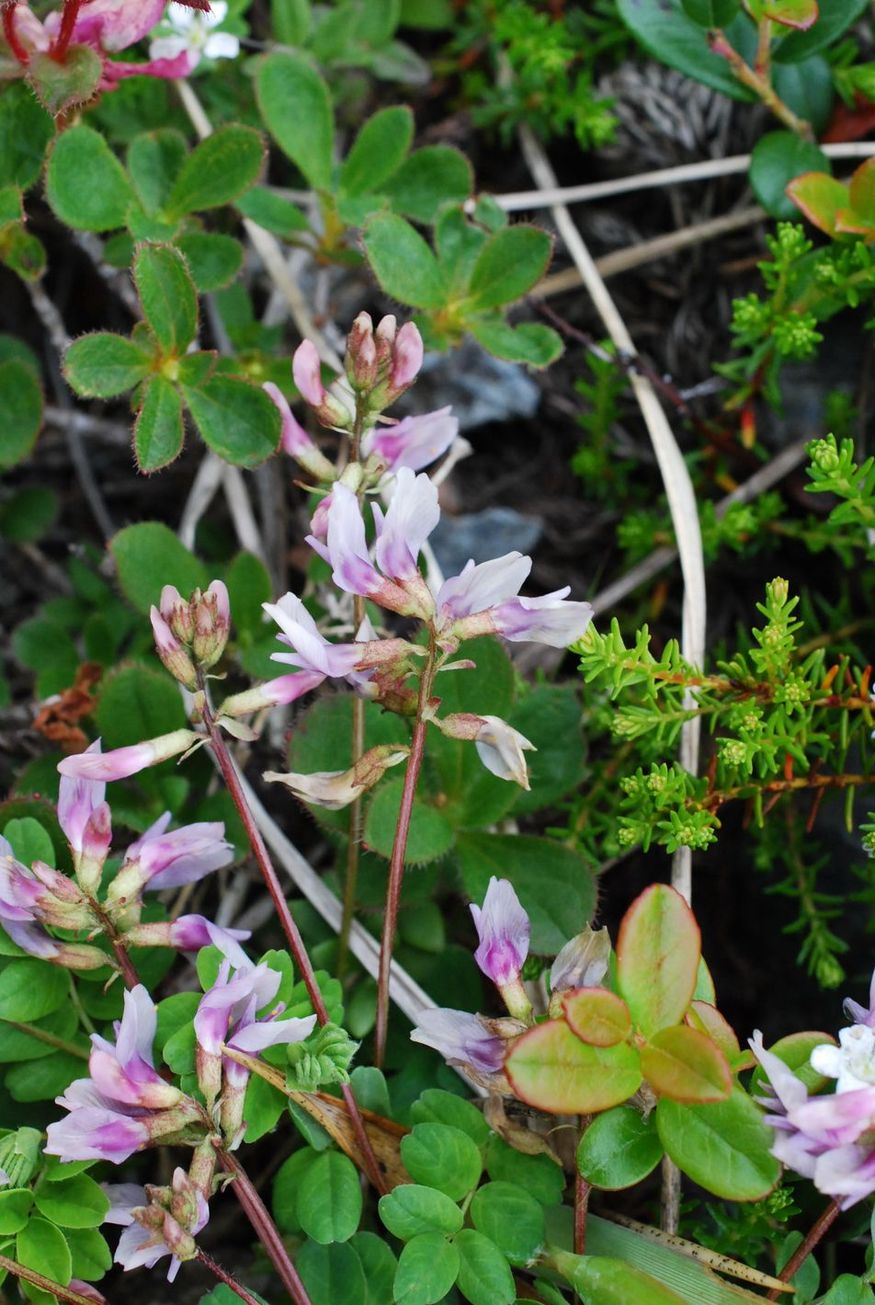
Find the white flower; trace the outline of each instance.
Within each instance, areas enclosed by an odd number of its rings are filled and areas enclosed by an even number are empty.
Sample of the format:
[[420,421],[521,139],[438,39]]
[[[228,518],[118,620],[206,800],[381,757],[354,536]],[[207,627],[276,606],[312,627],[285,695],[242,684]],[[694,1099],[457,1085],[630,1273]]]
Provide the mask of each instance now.
[[214,0],[211,11],[207,12],[192,9],[173,1],[168,5],[163,21],[155,31],[168,34],[160,35],[150,43],[149,59],[173,59],[184,53],[189,55],[190,70],[197,66],[203,56],[211,59],[234,58],[239,54],[240,46],[239,38],[229,33],[211,31],[225,20],[228,10],[227,0]]
[[837,1080],[836,1092],[840,1093],[875,1086],[875,1031],[864,1025],[859,1024],[840,1030],[838,1047],[827,1044],[814,1048],[810,1057],[810,1065],[819,1073]]

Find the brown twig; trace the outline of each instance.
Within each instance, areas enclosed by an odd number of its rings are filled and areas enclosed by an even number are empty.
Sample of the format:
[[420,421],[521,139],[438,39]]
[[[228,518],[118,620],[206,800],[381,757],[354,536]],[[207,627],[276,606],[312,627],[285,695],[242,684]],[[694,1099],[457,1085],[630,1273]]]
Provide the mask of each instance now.
[[221,1147],[217,1147],[217,1154],[225,1169],[234,1176],[232,1189],[283,1283],[296,1305],[313,1305],[310,1296],[287,1251],[280,1234],[270,1214],[250,1178],[236,1157]]
[[209,1255],[199,1247],[198,1250],[197,1259],[220,1281],[226,1285],[242,1300],[248,1305],[260,1305],[258,1299],[251,1293]]
[[16,1277],[37,1287],[52,1296],[71,1305],[94,1305],[93,1299],[83,1295],[71,1287],[62,1285],[35,1271],[19,1264],[14,1260],[0,1253],[0,1270],[10,1273]]
[[[789,1282],[823,1237],[840,1213],[840,1207],[833,1199],[825,1208],[779,1274],[779,1278],[784,1282]],[[767,1294],[766,1299],[770,1301],[780,1300],[780,1293],[776,1287]]]

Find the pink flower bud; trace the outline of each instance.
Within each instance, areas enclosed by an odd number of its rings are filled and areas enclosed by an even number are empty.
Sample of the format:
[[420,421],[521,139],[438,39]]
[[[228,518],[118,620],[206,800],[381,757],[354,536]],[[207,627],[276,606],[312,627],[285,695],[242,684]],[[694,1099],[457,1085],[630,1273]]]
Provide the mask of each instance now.
[[293,458],[311,475],[318,481],[333,481],[336,476],[336,470],[333,464],[324,456],[310,437],[294,416],[282,392],[274,383],[266,382],[262,387],[281,414],[282,424],[281,445],[284,451]]
[[223,581],[215,580],[209,586],[205,595],[196,589],[191,602],[194,617],[195,631],[191,646],[195,660],[206,669],[210,668],[221,658],[230,632],[230,610],[228,590]]
[[188,601],[184,599],[175,586],[165,585],[162,589],[159,602],[159,613],[177,639],[184,645],[190,645],[194,635],[194,618]]
[[263,778],[268,781],[282,783],[296,796],[303,801],[330,809],[340,809],[349,805],[365,790],[374,786],[387,769],[404,761],[410,750],[406,745],[380,745],[365,752],[356,765],[346,771],[314,772],[309,774],[293,773],[265,772]]
[[347,350],[345,360],[346,373],[354,389],[366,392],[372,388],[376,382],[378,373],[378,360],[376,343],[374,339],[372,319],[368,313],[362,312],[356,317],[347,339]]
[[378,365],[382,369],[388,366],[394,347],[397,331],[397,321],[394,315],[385,315],[376,326],[375,337]]
[[399,330],[395,341],[389,378],[389,385],[395,397],[413,383],[422,365],[424,351],[422,338],[414,322],[407,322]]
[[318,408],[322,403],[326,394],[321,378],[321,364],[317,348],[312,341],[305,339],[298,347],[293,356],[292,368],[295,384],[304,400],[313,407]]
[[197,679],[195,667],[185,649],[157,608],[153,605],[150,609],[150,619],[155,640],[156,650],[164,666],[176,680],[191,690],[196,689]]
[[65,758],[57,765],[60,775],[108,781],[126,778],[148,767],[159,763],[183,752],[201,740],[201,736],[191,730],[180,729],[141,743],[119,748],[106,753],[85,752]]

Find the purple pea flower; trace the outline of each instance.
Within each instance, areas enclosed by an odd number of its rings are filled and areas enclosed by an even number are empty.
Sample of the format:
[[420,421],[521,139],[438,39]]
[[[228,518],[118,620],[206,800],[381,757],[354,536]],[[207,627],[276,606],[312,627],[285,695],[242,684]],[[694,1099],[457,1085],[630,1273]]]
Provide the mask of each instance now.
[[333,645],[319,631],[315,621],[299,597],[288,592],[276,603],[263,603],[264,610],[279,625],[282,632],[279,636],[280,641],[294,649],[289,653],[278,652],[271,655],[272,660],[291,665],[312,676],[320,676],[315,684],[328,677],[345,677],[356,669],[362,657],[362,648],[353,643]]
[[74,969],[94,969],[106,964],[107,957],[100,949],[84,944],[62,942],[49,934],[44,925],[73,929],[90,928],[95,922],[83,901],[78,887],[65,876],[40,862],[29,868],[16,860],[9,842],[0,835],[0,924],[12,941],[30,955]]
[[410,416],[393,425],[375,427],[364,435],[362,442],[362,457],[375,457],[388,473],[395,473],[403,467],[418,472],[445,454],[458,435],[459,422],[448,406],[430,413]]
[[137,864],[144,883],[151,892],[193,883],[233,861],[233,846],[224,839],[224,824],[220,822],[197,822],[166,832],[171,816],[168,811],[127,851],[126,862]]
[[[103,1222],[119,1225],[125,1229],[119,1240],[114,1259],[126,1271],[141,1267],[151,1268],[166,1255],[172,1256],[167,1275],[168,1282],[174,1282],[182,1261],[176,1252],[184,1249],[191,1251],[191,1239],[205,1227],[209,1218],[209,1207],[205,1196],[191,1181],[184,1169],[177,1167],[174,1171],[170,1196],[171,1211],[166,1210],[150,1199],[144,1187],[134,1184],[107,1184],[103,1188],[111,1203]],[[182,1206],[190,1207],[189,1217],[181,1224],[172,1211]]]
[[531,570],[531,559],[517,552],[512,552],[502,557],[478,564],[470,560],[459,575],[446,580],[437,595],[438,619],[442,631],[460,640],[483,634],[499,634],[510,641],[537,641],[562,649],[582,636],[592,616],[592,606],[586,602],[565,602],[570,586],[537,598],[519,597],[518,591]]
[[[62,775],[60,782],[57,809],[58,821],[74,853],[81,853],[87,828],[92,818],[105,804],[106,782]],[[98,738],[91,744],[83,755],[101,754],[101,742]]]
[[108,781],[123,779],[188,750],[195,744],[202,742],[202,736],[188,729],[179,729],[168,734],[139,743],[118,748],[106,753],[95,753],[90,750],[62,759],[57,768],[62,776],[82,779]]
[[490,1075],[500,1073],[503,1068],[505,1045],[501,1038],[490,1032],[480,1017],[472,1013],[445,1008],[421,1011],[418,1025],[411,1033],[411,1040],[435,1049],[450,1063],[469,1066],[479,1074]]
[[[296,419],[279,387],[270,382],[265,382],[262,387],[281,415],[281,448],[296,461],[318,481],[333,481],[337,474],[334,466],[322,453],[306,431]],[[321,391],[321,379],[319,385]]]
[[479,939],[479,945],[475,953],[475,959],[481,971],[500,988],[516,982],[528,953],[530,934],[530,921],[511,883],[507,880],[491,876],[482,908],[472,903],[470,907]]
[[250,937],[250,931],[220,927],[202,915],[189,914],[178,917],[175,921],[158,921],[135,925],[127,931],[125,937],[129,946],[164,946],[187,952],[196,952],[208,945],[215,945],[235,968],[252,964],[239,943]]

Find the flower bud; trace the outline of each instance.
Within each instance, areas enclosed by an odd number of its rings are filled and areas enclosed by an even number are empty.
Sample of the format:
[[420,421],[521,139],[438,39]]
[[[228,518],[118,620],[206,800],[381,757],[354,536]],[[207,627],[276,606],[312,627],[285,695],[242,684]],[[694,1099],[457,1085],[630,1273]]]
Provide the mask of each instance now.
[[215,580],[209,586],[205,595],[198,590],[193,594],[191,604],[193,611],[195,631],[192,643],[192,651],[197,662],[208,670],[220,659],[228,639],[230,628],[230,609],[228,591],[223,581]]
[[305,338],[293,354],[292,368],[295,384],[301,396],[311,407],[318,408],[322,403],[326,394],[321,377],[321,364],[317,348],[311,340]]
[[159,613],[177,639],[186,646],[190,644],[194,635],[194,620],[189,603],[183,598],[175,586],[165,585],[162,589],[159,602]]
[[378,374],[378,360],[376,343],[374,339],[372,319],[368,313],[362,312],[356,317],[347,339],[347,350],[345,358],[345,370],[350,382],[355,390],[367,392],[375,385]]
[[336,477],[336,468],[322,453],[294,416],[282,392],[275,384],[268,382],[263,384],[262,388],[280,412],[282,423],[281,445],[284,451],[297,462],[306,471],[319,482],[332,482]]
[[424,352],[422,339],[419,331],[414,322],[407,322],[400,329],[395,340],[389,377],[389,383],[395,397],[412,385],[421,368]]
[[365,790],[374,786],[387,769],[405,760],[410,749],[403,745],[381,745],[367,750],[353,767],[345,771],[315,772],[310,774],[265,772],[262,777],[269,782],[281,782],[296,796],[304,801],[330,809],[338,809],[348,806]]
[[106,802],[102,802],[93,812],[86,823],[82,837],[82,847],[80,852],[74,855],[74,867],[77,880],[81,888],[88,894],[93,895],[97,892],[110,845],[112,833],[110,808]]
[[197,687],[196,669],[185,649],[169,625],[162,616],[159,609],[153,605],[150,609],[150,616],[157,652],[164,666],[176,680],[192,691]]
[[376,328],[375,335],[375,342],[378,366],[381,371],[387,370],[391,359],[397,332],[397,322],[394,315],[386,315],[381,319]]
[[126,778],[146,768],[164,761],[187,750],[202,740],[202,736],[188,729],[179,729],[163,736],[103,753],[82,752],[65,758],[57,765],[60,775],[109,781]]

